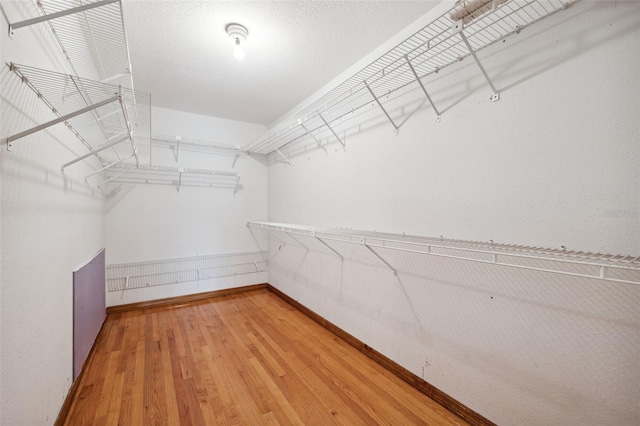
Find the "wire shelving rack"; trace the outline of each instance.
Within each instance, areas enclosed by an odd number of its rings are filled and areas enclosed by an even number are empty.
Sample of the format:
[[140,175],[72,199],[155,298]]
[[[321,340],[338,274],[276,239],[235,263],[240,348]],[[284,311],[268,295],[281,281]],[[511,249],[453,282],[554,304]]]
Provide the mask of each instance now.
[[342,130],[353,124],[353,119],[366,110],[379,109],[397,132],[400,126],[397,118],[392,117],[391,106],[395,99],[415,90],[423,92],[439,121],[440,113],[422,79],[470,56],[474,61],[487,82],[492,94],[490,100],[499,101],[500,94],[477,56],[477,52],[570,5],[578,0],[464,0],[412,35],[288,119],[282,121],[266,134],[243,147],[250,153],[282,157],[290,164],[287,154],[295,145],[304,141],[315,144],[326,151],[323,140],[333,139],[345,147],[344,138],[340,136]]
[[168,185],[176,186],[178,193],[182,187],[204,187],[213,188],[232,189],[234,194],[244,187],[240,184],[242,173],[205,169],[187,168],[163,166],[138,165],[129,163],[119,163],[105,170],[106,178],[100,185],[101,187],[110,184],[135,184]]
[[235,145],[209,142],[189,137],[161,134],[163,135],[152,135],[151,140],[151,146],[166,148],[171,149],[173,153],[176,163],[179,159],[180,151],[186,151],[217,155],[229,156],[233,157],[232,166],[233,168],[239,158],[246,158],[247,153],[241,149],[241,145]]
[[[61,170],[94,155],[102,162],[119,161],[133,156],[138,164],[137,143],[145,141],[150,133],[150,94],[119,86],[37,68],[11,63],[8,68],[52,111],[55,118],[48,122],[12,135],[7,138],[7,146],[9,150],[24,137],[56,124],[63,123],[86,147],[89,152],[62,165]],[[134,129],[130,118],[135,104],[139,106],[138,121]]]
[[107,265],[106,270],[106,278],[108,291],[110,292],[195,281],[263,272],[267,271],[267,252],[256,252],[241,252],[168,259]]
[[343,256],[337,248],[335,243],[357,244],[366,248],[397,276],[397,270],[383,255],[389,250],[502,266],[584,278],[588,278],[623,284],[640,285],[640,256],[629,256],[533,247],[518,245],[496,244],[492,242],[479,242],[368,231],[350,230],[265,222],[249,222],[248,225],[262,229],[269,235],[277,238],[282,244],[287,242],[277,237],[276,233],[284,234],[292,237],[302,245],[304,237],[318,241],[344,261]]

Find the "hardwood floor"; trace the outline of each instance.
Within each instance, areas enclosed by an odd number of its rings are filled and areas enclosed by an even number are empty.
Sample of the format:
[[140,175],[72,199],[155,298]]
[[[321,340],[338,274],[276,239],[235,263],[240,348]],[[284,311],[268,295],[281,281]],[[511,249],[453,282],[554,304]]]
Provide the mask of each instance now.
[[396,425],[423,424],[437,425],[466,424],[460,419],[398,378],[267,290],[259,290],[241,294],[190,303],[174,307],[161,307],[113,314],[109,316],[81,381],[65,425],[139,425],[292,424],[325,425],[391,424]]

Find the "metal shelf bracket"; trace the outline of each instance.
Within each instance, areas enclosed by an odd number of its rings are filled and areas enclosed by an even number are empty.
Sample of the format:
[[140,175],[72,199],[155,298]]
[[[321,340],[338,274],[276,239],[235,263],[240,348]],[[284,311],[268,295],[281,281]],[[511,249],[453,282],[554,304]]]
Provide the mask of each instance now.
[[290,232],[284,231],[283,231],[286,235],[295,241],[301,246],[308,252],[310,250],[309,247],[304,244],[298,239],[293,236]]
[[321,148],[328,156],[328,152],[327,150],[313,134],[308,130],[304,124],[300,123],[301,126],[311,138],[315,141],[319,148]]
[[441,115],[431,98],[426,89],[420,78],[415,70],[413,65],[409,59],[407,55],[405,55],[405,59],[411,71],[421,88],[436,114],[436,122],[440,122]]
[[[119,134],[121,135],[116,135],[117,139],[115,141],[111,141],[107,140],[107,143],[104,144],[91,151],[90,152],[75,159],[62,165],[61,169],[61,173],[64,173],[65,168],[89,157],[93,156],[102,151],[118,144],[122,142],[127,140],[130,136]],[[118,160],[119,163],[122,160]]]
[[392,271],[394,276],[398,276],[397,270],[387,261],[375,251],[372,247],[365,243],[364,246],[368,249],[382,262]]
[[66,115],[62,116],[43,124],[36,126],[32,128],[8,137],[6,140],[7,142],[7,149],[11,150],[14,141],[59,123],[64,122],[72,118],[114,102],[120,99],[120,95],[116,95],[116,96],[95,104],[86,107]]
[[387,118],[394,128],[396,135],[399,133],[399,128],[395,123],[389,114],[383,106],[379,99],[374,93],[366,81],[364,83],[366,87]]
[[233,193],[234,195],[241,189],[240,180],[242,176],[243,175],[239,174],[237,176],[236,184],[235,182]]
[[341,260],[344,261],[344,257],[336,250],[327,243],[317,236],[314,236],[317,240],[330,250],[339,257],[340,257]]
[[336,138],[341,145],[342,145],[344,150],[346,150],[346,145],[344,141],[340,138],[334,130],[329,124],[319,111],[318,110],[318,115],[327,127]]
[[236,163],[238,159],[240,156],[241,150],[241,146],[239,145],[235,145],[235,148],[236,150],[232,164],[232,169],[235,168]]
[[476,63],[483,75],[493,92],[492,96],[490,97],[490,101],[494,102],[500,100],[500,94],[498,90],[497,90],[474,50],[464,33],[464,19],[461,19],[453,23],[451,30],[453,34],[459,34],[461,38],[468,50],[470,54]]

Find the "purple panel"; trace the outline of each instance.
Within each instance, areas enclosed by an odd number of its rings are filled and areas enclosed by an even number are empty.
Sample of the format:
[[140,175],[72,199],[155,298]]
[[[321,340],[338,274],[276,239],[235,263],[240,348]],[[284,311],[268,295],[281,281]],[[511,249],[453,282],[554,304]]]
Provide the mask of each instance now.
[[74,300],[73,309],[73,381],[77,378],[106,317],[105,268],[105,253],[104,248],[87,264],[73,273],[73,296]]

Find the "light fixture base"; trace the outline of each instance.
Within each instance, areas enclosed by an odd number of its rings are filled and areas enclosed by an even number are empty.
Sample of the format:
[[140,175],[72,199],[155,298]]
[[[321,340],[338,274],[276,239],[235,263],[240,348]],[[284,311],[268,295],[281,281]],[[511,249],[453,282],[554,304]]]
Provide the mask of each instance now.
[[248,32],[247,28],[240,24],[234,23],[230,23],[225,28],[227,33],[229,37],[235,40],[245,41],[249,33]]

